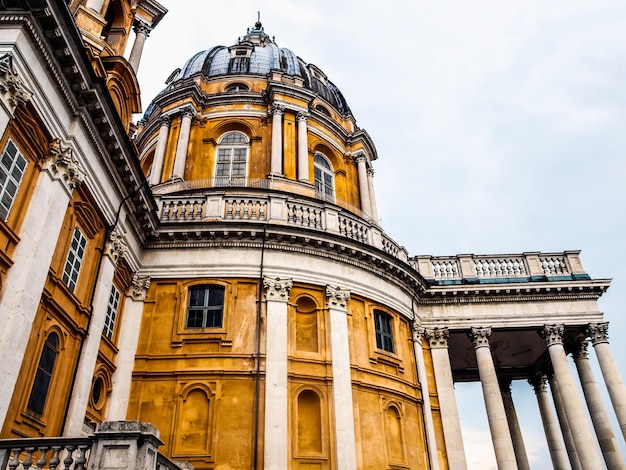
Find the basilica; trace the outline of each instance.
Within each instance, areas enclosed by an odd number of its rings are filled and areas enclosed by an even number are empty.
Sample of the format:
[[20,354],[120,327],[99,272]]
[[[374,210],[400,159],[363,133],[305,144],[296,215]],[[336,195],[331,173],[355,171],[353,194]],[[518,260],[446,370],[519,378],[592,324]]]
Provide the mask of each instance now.
[[[160,70],[166,87],[155,97],[141,97],[137,74],[152,29],[166,26],[166,9],[155,0],[0,0],[0,397],[0,468],[5,468],[130,469],[300,470],[467,469],[454,383],[473,381],[481,384],[498,469],[530,469],[511,391],[513,380],[533,388],[554,469],[626,469],[620,446],[626,432],[626,390],[609,345],[609,327],[596,303],[611,283],[586,274],[578,251],[435,257],[409,253],[380,226],[375,194],[374,165],[389,165],[366,130],[359,127],[343,94],[324,72],[290,49],[278,46],[260,21],[243,27],[234,45],[198,44],[198,52],[173,71]],[[590,369],[589,354],[597,356],[602,374]],[[611,400],[603,400],[599,383],[605,383]]]

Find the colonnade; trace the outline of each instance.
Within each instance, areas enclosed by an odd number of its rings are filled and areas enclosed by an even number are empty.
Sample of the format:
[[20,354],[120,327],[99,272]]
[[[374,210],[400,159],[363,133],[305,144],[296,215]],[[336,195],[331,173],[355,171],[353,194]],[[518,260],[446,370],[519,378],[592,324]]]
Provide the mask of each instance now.
[[[535,392],[551,458],[555,469],[603,469],[602,459],[609,470],[626,468],[617,440],[611,428],[608,413],[601,398],[600,391],[589,363],[586,338],[578,340],[566,348],[563,325],[546,325],[540,333],[546,343],[550,369],[538,371],[529,381]],[[497,376],[490,343],[491,327],[477,327],[471,329],[469,336],[474,348],[498,469],[528,469],[529,465],[510,391],[510,379]],[[448,345],[449,332],[447,328],[435,328],[424,332],[430,344],[447,453],[451,469],[467,469],[463,448],[459,417],[455,401]],[[608,344],[608,323],[589,324],[586,333],[594,347],[619,425],[623,433],[626,422],[626,389]],[[567,358],[568,352],[573,355],[595,434],[588,423],[586,412]],[[547,396],[548,380],[560,429],[560,434]],[[597,441],[601,452],[593,443]]]

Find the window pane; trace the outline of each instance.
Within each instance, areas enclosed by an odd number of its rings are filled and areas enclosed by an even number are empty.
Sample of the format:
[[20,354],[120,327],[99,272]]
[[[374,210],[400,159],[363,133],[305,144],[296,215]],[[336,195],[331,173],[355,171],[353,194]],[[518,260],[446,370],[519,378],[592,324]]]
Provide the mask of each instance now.
[[27,164],[26,160],[10,140],[2,154],[0,161],[0,215],[6,220],[20,184]]
[[186,327],[189,328],[222,328],[223,318],[224,290],[223,286],[202,286],[189,289],[188,309]]
[[85,252],[86,243],[86,239],[77,226],[74,231],[70,247],[64,267],[62,279],[65,284],[73,291],[75,290],[77,281]]

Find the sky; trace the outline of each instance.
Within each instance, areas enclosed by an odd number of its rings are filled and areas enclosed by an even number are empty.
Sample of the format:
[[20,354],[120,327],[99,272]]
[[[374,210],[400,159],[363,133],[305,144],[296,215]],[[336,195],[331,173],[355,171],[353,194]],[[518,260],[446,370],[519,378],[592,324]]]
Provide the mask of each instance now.
[[[170,11],[147,40],[138,75],[145,109],[152,97],[163,88],[166,78],[196,52],[217,45],[232,45],[256,20],[258,10],[266,32],[307,62],[319,66],[344,95],[360,127],[368,131],[377,148],[379,159],[374,163],[376,195],[380,222],[385,231],[413,255],[497,254],[580,250],[584,268],[595,279],[613,278],[612,286],[598,303],[610,325],[611,345],[623,376],[626,371],[626,341],[620,341],[626,330],[626,250],[623,245],[626,220],[626,2],[614,0],[523,0],[464,0],[366,1],[211,0],[159,0]],[[457,385],[456,389],[469,468],[476,470],[496,469],[479,383]],[[526,383],[515,383],[513,394],[532,468],[540,470],[551,468],[534,394]],[[624,440],[616,427],[616,437],[624,449]],[[596,380],[603,382],[596,367]]]

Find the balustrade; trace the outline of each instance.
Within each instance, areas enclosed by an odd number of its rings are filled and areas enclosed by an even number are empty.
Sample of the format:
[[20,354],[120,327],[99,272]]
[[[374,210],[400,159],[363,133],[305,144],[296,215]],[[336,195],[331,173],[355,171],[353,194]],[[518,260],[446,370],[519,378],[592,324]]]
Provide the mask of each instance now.
[[201,220],[203,217],[205,212],[206,198],[194,197],[196,198],[164,199],[162,205],[160,218],[162,222],[174,222],[197,221]]
[[287,220],[289,223],[311,228],[322,229],[323,225],[322,221],[323,217],[323,211],[319,208],[300,203],[293,203],[287,202]]
[[56,470],[85,470],[93,441],[92,438],[37,438],[35,439],[20,439],[0,440],[0,468],[12,470],[22,469],[26,470],[32,468]]
[[339,230],[340,234],[347,237],[364,243],[368,241],[368,228],[365,224],[361,223],[354,219],[345,216],[339,215]]
[[521,277],[526,276],[527,271],[522,258],[488,258],[486,259],[474,259],[475,268],[477,277],[482,278],[515,277]]
[[225,198],[225,214],[224,218],[227,220],[246,220],[261,221],[267,219],[267,201],[259,199],[245,198]]
[[458,265],[456,260],[433,260],[432,265],[433,271],[436,279],[450,279],[459,277],[459,272]]

